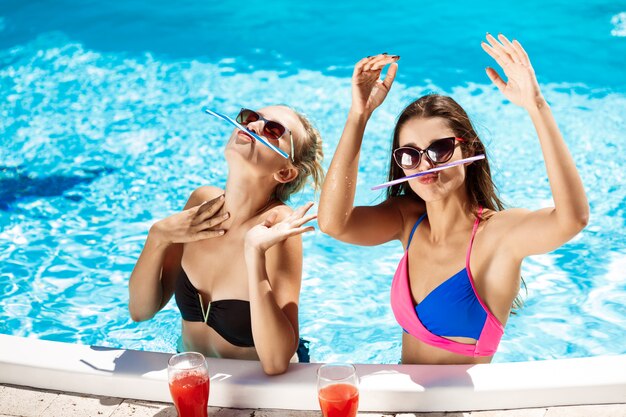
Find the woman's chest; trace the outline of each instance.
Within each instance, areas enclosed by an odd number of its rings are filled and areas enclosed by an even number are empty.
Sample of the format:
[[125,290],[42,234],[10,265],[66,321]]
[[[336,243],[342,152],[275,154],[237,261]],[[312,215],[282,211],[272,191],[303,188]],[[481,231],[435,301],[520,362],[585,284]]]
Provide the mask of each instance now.
[[200,293],[206,296],[211,300],[215,300],[231,298],[248,300],[247,271],[243,246],[243,238],[220,237],[204,241],[188,243],[184,245],[183,254],[181,264],[191,283]]
[[[407,254],[407,267],[409,283],[414,303],[419,304],[428,298],[430,302],[435,298],[451,303],[456,297],[465,302],[484,302],[498,318],[505,320],[508,314],[515,291],[514,286],[519,279],[520,265],[512,260],[494,237],[480,229],[473,238],[451,240],[445,245],[430,245],[426,242],[414,241]],[[507,291],[511,294],[506,297],[501,296]]]

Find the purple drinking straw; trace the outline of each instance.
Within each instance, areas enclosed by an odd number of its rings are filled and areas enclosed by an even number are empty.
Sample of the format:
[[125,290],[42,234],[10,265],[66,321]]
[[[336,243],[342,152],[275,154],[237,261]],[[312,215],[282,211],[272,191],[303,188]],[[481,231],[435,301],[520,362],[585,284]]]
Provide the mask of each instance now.
[[374,186],[370,190],[377,190],[395,185],[396,184],[404,182],[417,177],[423,176],[428,174],[446,169],[452,167],[469,163],[485,158],[485,154],[480,154],[475,156],[463,159],[446,164],[437,166],[437,167],[411,175],[398,179]]

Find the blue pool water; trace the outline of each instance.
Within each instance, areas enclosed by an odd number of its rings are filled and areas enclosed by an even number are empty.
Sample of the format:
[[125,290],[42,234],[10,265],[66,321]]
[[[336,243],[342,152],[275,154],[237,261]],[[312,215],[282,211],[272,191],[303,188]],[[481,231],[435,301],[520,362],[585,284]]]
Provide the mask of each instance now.
[[[483,68],[491,63],[478,44],[485,32],[504,32],[522,41],[530,55],[543,88],[582,175],[591,206],[591,224],[571,242],[550,254],[529,258],[522,268],[528,287],[525,308],[510,320],[496,362],[626,353],[626,248],[625,133],[626,129],[626,1],[531,1],[514,3],[360,2],[356,5],[325,0],[309,4],[275,1],[258,4],[236,2],[146,1],[106,2],[1,0],[0,9],[0,333],[53,340],[172,352],[179,333],[179,314],[173,301],[150,322],[132,324],[126,309],[128,278],[151,223],[180,209],[193,189],[204,184],[224,185],[226,167],[221,153],[229,129],[199,112],[203,104],[232,115],[243,105],[254,107],[286,102],[310,115],[324,136],[327,168],[341,132],[350,100],[350,77],[352,65],[364,55],[386,52],[402,55],[398,78],[386,103],[376,113],[367,129],[359,177],[357,203],[373,204],[382,197],[368,188],[385,180],[387,155],[394,119],[406,103],[431,90],[451,95],[467,109],[487,144],[496,181],[506,204],[536,209],[552,203],[539,146],[528,116],[504,99],[489,83]],[[388,288],[402,249],[398,242],[366,249],[343,244],[318,232],[304,237],[305,263],[301,300],[301,334],[312,342],[312,360],[394,363],[399,359],[401,334],[388,305]],[[314,198],[310,189],[290,202],[296,206]]]

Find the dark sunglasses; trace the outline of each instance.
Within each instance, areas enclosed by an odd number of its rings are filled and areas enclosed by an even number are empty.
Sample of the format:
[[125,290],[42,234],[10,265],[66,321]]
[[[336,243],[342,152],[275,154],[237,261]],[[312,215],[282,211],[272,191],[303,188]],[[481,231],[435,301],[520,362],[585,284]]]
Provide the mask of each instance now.
[[291,159],[294,160],[294,152],[293,139],[291,131],[278,122],[266,119],[258,113],[250,109],[242,108],[236,118],[236,121],[245,127],[250,123],[256,122],[260,120],[264,122],[262,133],[262,135],[269,139],[277,140],[283,136],[287,132],[289,132],[291,147]]
[[447,162],[450,160],[454,152],[455,146],[457,141],[464,142],[464,138],[452,137],[448,137],[433,141],[427,148],[423,150],[410,146],[406,146],[398,148],[393,151],[393,156],[397,164],[402,168],[407,170],[416,168],[420,164],[422,155],[425,155],[432,164],[439,164]]

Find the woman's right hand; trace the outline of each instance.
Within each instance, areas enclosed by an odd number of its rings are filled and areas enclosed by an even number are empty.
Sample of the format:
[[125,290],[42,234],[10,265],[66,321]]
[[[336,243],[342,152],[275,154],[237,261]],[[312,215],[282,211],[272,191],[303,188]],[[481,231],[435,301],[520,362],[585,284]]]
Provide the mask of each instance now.
[[168,217],[155,223],[151,228],[149,234],[158,242],[163,244],[182,243],[186,243],[221,236],[226,232],[220,229],[214,230],[213,228],[228,219],[230,213],[225,213],[219,216],[214,216],[224,204],[224,194],[218,197]]
[[[385,99],[393,83],[397,71],[399,56],[395,55],[380,54],[375,56],[365,58],[359,61],[355,66],[352,78],[352,104],[351,111],[360,115],[364,114],[369,117],[373,112]],[[387,64],[391,64],[384,79],[380,79],[382,70]]]

